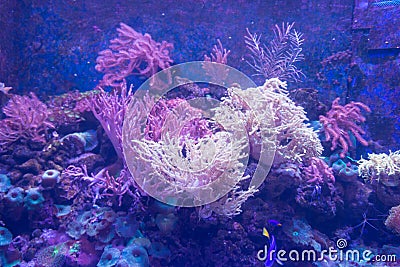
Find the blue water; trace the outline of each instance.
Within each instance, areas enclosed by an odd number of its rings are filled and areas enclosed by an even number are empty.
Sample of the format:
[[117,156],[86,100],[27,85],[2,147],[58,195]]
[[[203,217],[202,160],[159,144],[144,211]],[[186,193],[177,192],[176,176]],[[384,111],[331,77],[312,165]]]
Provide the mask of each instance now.
[[[400,1],[305,0],[237,1],[127,1],[64,0],[60,1],[27,0],[21,1],[3,0],[0,5],[0,192],[0,266],[100,266],[372,266],[398,266],[400,261],[400,157],[396,153],[400,148],[400,29]],[[373,159],[372,152],[381,158],[370,165],[368,175],[363,172],[363,159]],[[142,102],[135,98],[149,86],[154,100],[147,98]],[[222,177],[226,178],[217,189],[200,191]],[[346,258],[346,251],[359,253],[360,258]],[[312,250],[317,258],[301,258]],[[337,249],[338,259],[327,253]],[[185,183],[184,189],[171,186]],[[277,87],[275,77],[284,82]],[[388,166],[376,171],[388,161]]]

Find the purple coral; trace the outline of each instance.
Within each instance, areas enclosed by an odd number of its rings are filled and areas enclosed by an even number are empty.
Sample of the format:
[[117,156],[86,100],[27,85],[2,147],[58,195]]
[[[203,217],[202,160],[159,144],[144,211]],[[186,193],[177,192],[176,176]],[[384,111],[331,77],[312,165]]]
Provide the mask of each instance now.
[[180,135],[187,135],[193,139],[200,138],[207,135],[211,135],[211,131],[209,127],[208,123],[205,119],[198,117],[201,115],[201,111],[197,109],[190,106],[186,100],[177,98],[178,99],[168,99],[170,100],[161,99],[154,105],[148,117],[148,120],[146,125],[145,134],[148,139],[155,141],[160,141],[164,128],[166,122],[168,118],[170,112],[174,109],[179,107],[184,108],[185,112],[197,117],[190,120],[184,124],[180,132]]
[[48,119],[50,112],[45,104],[40,101],[35,94],[31,93],[30,96],[13,95],[7,104],[3,109],[4,114],[8,117],[0,121],[0,146],[3,146],[12,143],[21,139],[25,139],[40,142],[45,142],[45,134],[49,128],[54,128],[54,126]]
[[107,86],[117,86],[128,76],[132,74],[141,75],[146,77],[150,77],[160,69],[167,69],[173,61],[169,56],[170,50],[173,50],[173,45],[165,41],[159,42],[154,41],[148,33],[144,34],[139,33],[124,23],[120,23],[120,28],[117,29],[118,33],[118,38],[111,40],[109,48],[100,52],[96,62],[96,70],[105,73],[102,82]]
[[122,144],[122,128],[125,115],[126,112],[133,95],[131,88],[127,89],[126,83],[120,84],[120,90],[114,90],[110,93],[105,92],[102,88],[98,88],[99,93],[94,93],[88,98],[87,103],[96,118],[100,123],[111,142],[120,161],[124,158]]
[[342,147],[342,151],[339,157],[344,158],[349,149],[349,145],[352,146],[351,136],[350,138],[349,132],[351,132],[358,141],[364,146],[368,146],[368,142],[360,135],[365,134],[365,131],[357,124],[365,121],[365,117],[361,113],[362,109],[368,112],[371,112],[370,108],[364,104],[359,102],[352,102],[342,107],[339,103],[340,98],[336,98],[332,103],[332,107],[325,116],[320,115],[319,120],[324,128],[326,140],[332,142],[331,150],[335,150],[339,143]]
[[332,170],[325,162],[325,161],[319,158],[315,157],[314,157],[309,160],[309,166],[304,168],[303,173],[304,171],[308,183],[312,183],[321,184],[325,182],[326,182],[326,180],[333,182],[335,182],[335,178],[333,174]]

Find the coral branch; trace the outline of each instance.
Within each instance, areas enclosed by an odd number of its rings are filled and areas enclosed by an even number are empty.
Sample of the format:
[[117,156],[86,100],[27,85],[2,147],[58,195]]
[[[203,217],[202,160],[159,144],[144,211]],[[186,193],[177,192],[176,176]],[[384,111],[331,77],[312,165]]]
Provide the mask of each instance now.
[[97,88],[101,93],[94,93],[88,98],[87,103],[97,120],[99,121],[114,147],[116,153],[119,159],[123,161],[122,136],[122,128],[125,114],[133,95],[132,91],[132,87],[128,90],[125,82],[120,86],[120,93],[116,92],[119,90],[114,90],[110,93],[105,92],[102,88]]
[[38,99],[35,94],[31,93],[30,96],[25,96],[13,95],[7,104],[3,109],[3,113],[8,117],[0,121],[0,145],[3,146],[21,139],[31,140],[39,142],[45,142],[45,134],[49,128],[54,128],[54,126],[48,119],[50,112],[47,108],[47,106]]
[[305,168],[304,167],[303,173],[304,171],[308,183],[322,184],[323,183],[328,179],[328,181],[335,182],[335,178],[333,174],[332,170],[325,162],[325,161],[319,158],[315,157],[314,157],[309,160],[309,166]]
[[329,110],[325,117],[321,115],[319,118],[321,124],[323,125],[326,139],[326,141],[331,141],[332,143],[331,150],[336,150],[338,143],[342,146],[342,151],[339,155],[344,158],[349,149],[352,145],[351,138],[349,132],[351,132],[358,141],[364,146],[368,146],[368,142],[361,136],[366,132],[357,124],[365,121],[365,117],[363,117],[361,113],[362,109],[368,112],[372,111],[364,103],[356,102],[352,102],[342,107],[339,103],[340,98],[336,98],[332,103],[332,107],[330,111]]
[[304,59],[301,47],[304,41],[303,34],[293,29],[294,23],[283,23],[281,28],[275,24],[274,37],[268,46],[262,45],[260,41],[261,35],[253,34],[247,29],[247,36],[245,36],[245,42],[251,54],[251,62],[248,62],[251,67],[259,74],[264,76],[267,79],[274,78],[278,78],[282,80],[293,81],[299,81],[303,75],[304,76],[303,72],[296,67],[295,63]]
[[100,52],[98,57],[96,60],[96,70],[105,73],[102,82],[107,86],[118,86],[124,79],[130,75],[141,75],[146,77],[150,77],[160,69],[167,69],[173,61],[169,56],[170,50],[173,50],[173,45],[165,41],[159,43],[153,40],[149,34],[144,34],[139,33],[124,23],[120,23],[120,28],[117,29],[118,33],[118,38],[111,40],[109,48]]

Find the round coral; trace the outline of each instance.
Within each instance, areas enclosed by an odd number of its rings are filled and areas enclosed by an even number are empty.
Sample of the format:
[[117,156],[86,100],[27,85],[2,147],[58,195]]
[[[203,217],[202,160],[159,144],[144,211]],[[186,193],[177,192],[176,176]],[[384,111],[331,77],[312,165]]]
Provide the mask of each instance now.
[[4,227],[0,227],[0,247],[2,246],[6,246],[10,244],[12,240],[12,235],[10,231],[6,228]]
[[131,245],[123,249],[121,256],[123,256],[121,258],[125,260],[129,265],[127,266],[134,267],[149,267],[149,260],[147,252],[143,247],[136,245]]
[[27,190],[26,191],[26,195],[24,199],[24,206],[29,210],[33,210],[41,206],[41,205],[44,201],[44,198],[42,194],[39,189],[40,188],[31,188]]
[[99,262],[98,261],[97,267],[110,267],[115,266],[115,264],[119,261],[120,255],[121,254],[119,250],[117,248],[107,247],[104,250]]
[[47,170],[43,173],[41,181],[41,185],[45,188],[52,188],[59,182],[60,172],[56,170],[52,169],[48,170]]
[[171,251],[163,244],[159,242],[152,242],[151,245],[149,252],[150,255],[154,258],[160,259],[164,259],[168,258],[171,254]]
[[24,201],[24,191],[22,188],[18,187],[14,187],[9,190],[5,197],[5,201],[9,207],[17,207],[22,206],[22,205]]

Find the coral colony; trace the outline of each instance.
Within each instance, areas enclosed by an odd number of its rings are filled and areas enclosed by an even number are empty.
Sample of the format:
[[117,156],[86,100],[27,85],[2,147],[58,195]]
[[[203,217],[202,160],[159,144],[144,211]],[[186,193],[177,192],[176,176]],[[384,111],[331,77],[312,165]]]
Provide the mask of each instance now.
[[[198,84],[169,70],[173,64],[172,43],[155,41],[148,33],[143,34],[121,22],[116,39],[110,40],[108,49],[98,52],[95,69],[104,75],[96,88],[89,92],[72,91],[44,102],[33,93],[21,96],[1,82],[0,93],[7,100],[2,107],[0,125],[0,266],[8,267],[117,266],[234,266],[310,266],[312,260],[291,265],[279,259],[274,251],[312,249],[317,253],[335,246],[336,240],[345,239],[349,244],[345,249],[371,250],[374,256],[381,254],[399,255],[400,215],[400,152],[367,149],[372,142],[367,116],[375,110],[360,102],[347,102],[339,98],[333,99],[330,110],[307,113],[294,96],[296,92],[292,89],[305,75],[297,64],[303,60],[303,34],[296,30],[293,22],[275,26],[271,41],[263,45],[261,36],[248,30],[244,41],[249,51],[248,63],[263,80],[261,84],[243,88],[239,81],[228,84],[223,88],[215,84]],[[200,69],[213,81],[220,79],[228,81],[232,71],[226,68],[232,53],[218,40],[210,55],[205,55]],[[127,82],[133,77],[147,78],[158,93],[178,80],[178,87],[160,96],[145,92],[142,98],[135,97],[137,89]],[[312,263],[318,266],[369,266],[370,262],[360,259],[350,259],[347,265],[326,256]],[[200,98],[218,101],[206,115],[201,106],[193,104],[192,99]],[[258,167],[271,169],[259,187],[251,184]],[[203,189],[222,180],[223,193]],[[261,166],[264,151],[274,154],[269,166]],[[323,107],[330,104],[319,102],[317,94],[312,94],[315,106]],[[267,255],[261,260],[257,258],[257,252],[265,246]],[[153,76],[163,69],[166,79]],[[201,202],[210,197],[213,201]]]

